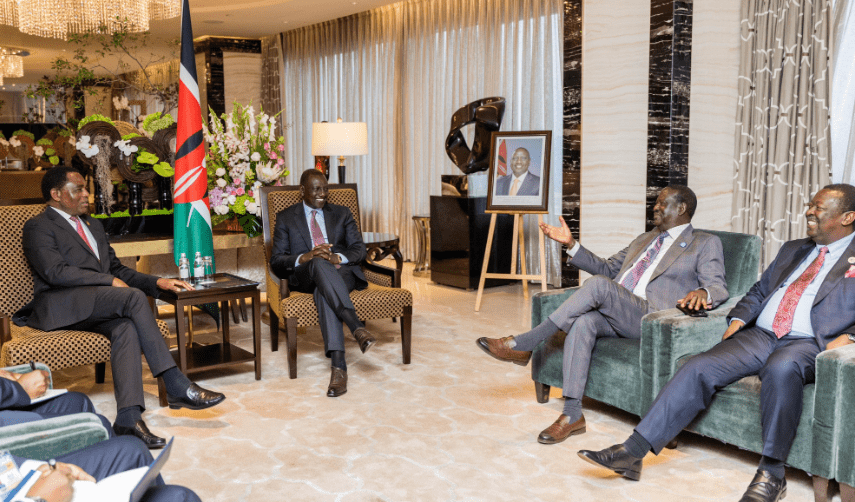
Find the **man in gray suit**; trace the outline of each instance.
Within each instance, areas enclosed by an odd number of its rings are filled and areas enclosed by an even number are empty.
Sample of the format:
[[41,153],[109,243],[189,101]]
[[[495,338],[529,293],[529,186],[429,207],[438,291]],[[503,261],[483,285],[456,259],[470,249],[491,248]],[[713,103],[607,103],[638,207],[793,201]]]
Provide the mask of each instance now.
[[729,326],[718,344],[708,351],[691,358],[662,390],[627,442],[599,451],[582,450],[578,454],[586,461],[609,468],[630,479],[639,480],[644,456],[651,450],[656,454],[703,410],[707,408],[717,390],[747,376],[758,375],[761,381],[761,409],[763,448],[759,468],[740,502],[777,502],[786,495],[785,463],[793,442],[802,412],[803,386],[814,381],[817,355],[822,351],[834,349],[855,342],[855,311],[852,307],[855,282],[855,186],[844,184],[827,185],[815,195],[805,211],[808,238],[785,243],[773,262],[728,315]]
[[540,178],[529,171],[531,161],[529,152],[524,148],[517,148],[514,152],[512,156],[510,165],[512,173],[501,177],[497,181],[496,186],[495,195],[500,196],[539,196]]
[[595,255],[576,242],[562,218],[560,227],[540,224],[545,235],[568,246],[569,263],[593,275],[546,320],[529,332],[517,336],[498,339],[478,338],[477,345],[495,359],[527,365],[534,347],[561,330],[567,333],[564,343],[563,368],[563,392],[565,403],[563,412],[553,424],[539,434],[538,441],[543,444],[553,444],[564,441],[567,437],[585,432],[586,426],[581,404],[587,378],[591,355],[596,339],[602,337],[640,338],[641,332],[641,318],[646,314],[673,307],[678,303],[692,310],[715,307],[728,298],[723,261],[722,245],[718,238],[709,234],[694,231],[690,223],[697,204],[695,195],[688,187],[673,185],[661,190],[653,210],[656,228],[639,236],[626,248],[606,260]]

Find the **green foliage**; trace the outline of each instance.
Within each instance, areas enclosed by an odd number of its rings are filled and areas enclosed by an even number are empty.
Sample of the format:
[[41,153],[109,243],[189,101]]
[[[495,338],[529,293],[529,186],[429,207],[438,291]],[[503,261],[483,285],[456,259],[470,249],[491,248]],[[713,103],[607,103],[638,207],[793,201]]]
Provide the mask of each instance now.
[[255,237],[261,235],[263,228],[259,218],[249,214],[245,214],[245,215],[238,217],[238,221],[246,234],[249,238]]
[[45,155],[50,156],[52,156],[56,154],[56,153],[55,149],[51,148],[47,148],[45,151]]
[[176,122],[170,114],[161,115],[163,114],[160,112],[154,112],[154,113],[147,115],[142,124],[143,129],[153,136],[155,132],[169,127]]
[[153,166],[153,168],[157,174],[161,176],[166,178],[174,176],[175,172],[171,165],[167,162],[159,162]]
[[72,131],[68,129],[62,129],[57,132],[57,134],[60,136],[64,137],[68,137],[72,136]]
[[79,122],[78,126],[78,130],[87,124],[96,121],[103,121],[108,123],[114,126],[114,122],[109,118],[105,116],[98,114],[94,114],[86,117]]
[[42,138],[37,141],[36,140],[36,145],[52,145],[53,143],[53,141],[49,139],[45,138]]
[[48,159],[51,164],[55,166],[59,164],[60,160],[60,158],[59,157],[54,155],[55,156],[50,156],[49,159]]
[[35,141],[35,139],[34,134],[24,130],[17,130],[13,132],[13,136],[24,136],[29,138]]
[[[135,217],[144,216],[149,216],[166,215],[173,214],[173,210],[159,209],[144,209],[141,214],[133,216]],[[117,211],[110,214],[90,214],[91,217],[100,219],[111,218],[129,217],[130,215],[129,211]]]
[[7,139],[3,133],[4,132],[0,131],[0,139],[5,139],[3,140]]
[[130,133],[125,135],[124,135],[120,138],[123,140],[129,140],[137,137],[141,137],[143,136],[137,133]]

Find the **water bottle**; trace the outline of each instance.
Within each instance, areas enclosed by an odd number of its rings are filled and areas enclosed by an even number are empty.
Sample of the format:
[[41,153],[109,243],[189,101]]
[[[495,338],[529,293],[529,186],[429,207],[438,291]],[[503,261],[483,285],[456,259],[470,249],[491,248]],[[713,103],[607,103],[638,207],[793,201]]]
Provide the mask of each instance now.
[[189,281],[190,278],[189,261],[185,253],[181,253],[178,266],[179,272],[179,278],[184,281]]
[[202,257],[200,252],[196,251],[193,266],[193,275],[195,281],[200,282],[204,280],[204,266]]

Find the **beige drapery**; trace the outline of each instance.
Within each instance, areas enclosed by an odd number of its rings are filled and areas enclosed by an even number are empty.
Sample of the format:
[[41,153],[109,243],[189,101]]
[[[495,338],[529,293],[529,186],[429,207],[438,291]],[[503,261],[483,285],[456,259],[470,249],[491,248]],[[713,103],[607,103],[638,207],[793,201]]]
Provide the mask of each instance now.
[[736,128],[733,230],[761,236],[764,244],[761,266],[767,266],[785,241],[805,237],[804,205],[823,186],[830,183],[829,126],[829,92],[830,86],[828,58],[830,19],[830,6],[827,0],[744,0],[742,4],[741,47]]
[[[285,123],[291,181],[296,183],[301,172],[312,165],[310,124],[324,120],[362,121],[368,124],[369,155],[347,158],[347,181],[358,183],[364,230],[398,233],[405,258],[415,256],[416,238],[412,215],[429,214],[429,196],[441,194],[440,174],[461,174],[445,154],[444,142],[453,112],[467,103],[487,96],[503,96],[508,100],[502,130],[553,130],[549,208],[552,215],[561,214],[562,86],[562,0],[411,0],[281,34],[283,115]],[[555,283],[560,275],[558,246],[547,246],[549,281]],[[526,224],[530,272],[536,260],[536,217]],[[331,159],[331,182],[337,181],[336,159]]]
[[855,0],[830,0],[833,7],[832,54],[831,115],[831,150],[832,180],[837,183],[842,182],[855,184]]

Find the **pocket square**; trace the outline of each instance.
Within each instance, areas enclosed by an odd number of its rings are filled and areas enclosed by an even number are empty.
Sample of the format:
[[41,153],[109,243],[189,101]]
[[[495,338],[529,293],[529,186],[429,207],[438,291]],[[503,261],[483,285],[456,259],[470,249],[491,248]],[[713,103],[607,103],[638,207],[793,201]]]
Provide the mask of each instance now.
[[855,277],[855,265],[852,265],[847,271],[844,276],[846,278],[851,278]]

